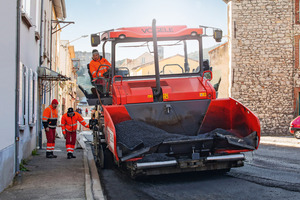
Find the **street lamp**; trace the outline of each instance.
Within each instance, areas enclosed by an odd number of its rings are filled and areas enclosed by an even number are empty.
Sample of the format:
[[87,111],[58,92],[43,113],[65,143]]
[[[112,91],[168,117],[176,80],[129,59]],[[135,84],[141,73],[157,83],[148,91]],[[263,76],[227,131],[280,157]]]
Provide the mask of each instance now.
[[[80,37],[73,40],[69,42],[70,44],[71,43],[82,38],[88,37],[88,35],[84,35],[80,36]],[[67,43],[67,44],[68,44],[69,43]]]
[[82,38],[88,37],[88,35],[84,35],[80,36],[80,37],[75,39],[71,41],[66,43],[65,45],[60,45],[66,48],[68,44],[69,44]]

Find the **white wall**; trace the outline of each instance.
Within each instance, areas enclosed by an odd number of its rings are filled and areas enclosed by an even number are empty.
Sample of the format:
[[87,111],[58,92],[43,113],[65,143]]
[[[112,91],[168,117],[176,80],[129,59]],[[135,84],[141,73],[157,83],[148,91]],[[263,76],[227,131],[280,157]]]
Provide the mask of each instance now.
[[[50,40],[51,32],[50,32],[52,9],[52,0],[44,0],[43,21],[44,19],[43,32],[40,34],[41,0],[21,0],[21,7],[22,13],[26,14],[28,21],[21,17],[20,24],[20,63],[18,63],[20,74],[19,84],[20,88],[20,97],[18,101],[20,105],[17,109],[19,115],[18,124],[20,128],[19,152],[15,152],[16,143],[15,142],[15,125],[16,121],[15,117],[16,89],[16,59],[17,17],[17,0],[6,1],[0,0],[0,60],[1,58],[0,67],[1,71],[0,76],[1,83],[0,88],[1,95],[0,102],[1,107],[0,124],[0,192],[12,182],[15,171],[15,158],[17,154],[19,162],[31,155],[32,150],[36,148],[37,144],[37,135],[39,119],[37,119],[37,112],[40,111],[38,102],[37,77],[37,70],[39,66],[40,44],[41,39],[47,41],[42,43],[43,57],[42,66],[49,67],[50,51]],[[51,98],[49,94],[46,97],[46,104],[49,105]],[[40,38],[35,36],[40,35]]]
[[[21,98],[24,98],[20,101],[26,104],[22,108],[27,110],[24,112],[26,113],[24,125],[24,130],[20,132],[20,146],[19,157],[20,159],[28,157],[36,146],[37,126],[36,122],[30,125],[29,121],[30,113],[31,113],[29,104],[31,103],[29,94],[33,92],[31,86],[30,88],[31,76],[37,71],[39,64],[39,44],[40,40],[36,39],[35,32],[39,32],[41,31],[34,26],[39,26],[40,20],[40,0],[30,1],[30,13],[27,13],[33,25],[30,27],[24,23],[24,20],[21,20],[20,29],[20,61],[22,65],[27,67],[27,83],[22,85],[25,89],[26,94]],[[36,96],[38,94],[37,91],[34,91]],[[37,106],[37,102],[34,102],[36,108]]]
[[0,86],[0,92],[1,96],[0,100],[1,110],[0,119],[1,123],[0,130],[0,151],[5,148],[13,144],[14,144],[15,128],[15,94],[16,72],[16,1],[0,1],[0,25],[1,29],[0,34],[0,61],[1,59],[0,66],[1,71],[0,76],[1,83]]
[[15,132],[15,100],[16,66],[16,1],[0,1],[0,28],[1,26],[0,35],[0,61],[0,71],[1,69],[0,78],[1,82],[0,87],[0,92],[1,96],[0,101],[1,108],[0,121],[0,180],[0,192],[11,182],[14,176],[14,158],[15,148],[14,144]]
[[0,1],[0,25],[1,29],[0,34],[0,57],[1,61],[0,66],[1,71],[0,76],[1,83],[0,88],[1,95],[0,102],[1,107],[0,122],[1,120],[0,129],[0,192],[12,182],[15,172],[15,158],[17,154],[19,162],[23,159],[28,157],[36,146],[37,126],[35,114],[36,114],[38,104],[35,100],[38,94],[37,85],[37,81],[33,81],[35,77],[37,80],[37,70],[39,63],[39,41],[35,36],[35,31],[39,32],[39,28],[40,16],[40,0],[33,1],[29,0],[20,1],[27,5],[26,9],[22,6],[22,12],[26,13],[31,22],[31,27],[21,18],[20,23],[20,63],[18,63],[20,74],[20,92],[19,107],[17,110],[20,116],[18,120],[20,129],[19,151],[15,152],[15,139],[16,87],[16,55],[17,49],[16,45],[17,33],[17,1]]

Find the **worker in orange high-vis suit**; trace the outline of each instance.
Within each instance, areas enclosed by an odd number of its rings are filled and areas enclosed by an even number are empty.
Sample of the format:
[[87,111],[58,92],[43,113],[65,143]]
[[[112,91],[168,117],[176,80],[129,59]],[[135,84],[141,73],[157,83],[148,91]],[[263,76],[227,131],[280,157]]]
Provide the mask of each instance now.
[[[111,65],[106,59],[99,55],[99,54],[98,50],[94,49],[92,52],[92,60],[89,65],[90,72],[94,80],[95,79],[98,77],[104,77],[106,72],[107,72]],[[107,65],[109,66],[101,66],[99,65]],[[97,74],[97,69],[98,71],[98,73]],[[98,67],[100,69],[98,70]]]
[[55,146],[55,136],[57,123],[58,115],[57,109],[58,101],[55,99],[53,99],[50,106],[45,109],[43,113],[42,120],[43,125],[45,129],[47,141],[46,156],[46,158],[56,158],[57,156],[53,154],[53,153]]
[[62,117],[61,121],[61,125],[64,136],[66,140],[67,157],[68,159],[75,158],[77,157],[73,155],[74,150],[76,141],[76,134],[77,126],[77,122],[79,122],[84,126],[89,129],[89,125],[87,124],[86,123],[79,113],[75,112],[74,112],[73,108],[68,108],[68,111]]

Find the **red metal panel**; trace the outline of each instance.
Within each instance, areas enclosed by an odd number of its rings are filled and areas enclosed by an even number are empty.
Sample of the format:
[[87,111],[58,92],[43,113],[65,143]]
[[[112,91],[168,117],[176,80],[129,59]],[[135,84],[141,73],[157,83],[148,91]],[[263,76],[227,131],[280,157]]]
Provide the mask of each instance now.
[[116,132],[114,124],[108,112],[104,106],[104,125],[105,123],[104,131],[106,142],[108,145],[108,147],[113,154],[117,161],[119,160],[116,149]]
[[124,90],[126,91],[127,97],[127,104],[134,103],[140,103],[140,102],[144,103],[153,102],[152,91],[152,87],[146,84],[145,85],[145,86],[137,86],[130,85],[130,82],[127,82],[125,85]]
[[112,97],[113,97],[113,105],[118,105],[127,104],[126,98],[126,94],[124,90],[122,85],[118,84],[113,84]]
[[[187,28],[187,26],[183,25],[181,26],[157,26],[157,37],[173,37],[180,36],[191,35],[192,32],[196,32],[199,35],[203,34],[203,29],[201,28]],[[112,38],[117,38],[121,35],[132,38],[149,38],[153,37],[152,34],[152,27],[131,27],[127,28],[120,28],[115,30],[111,32],[109,32],[109,37]],[[104,38],[104,36],[101,37]]]
[[230,150],[220,149],[215,151],[217,152],[215,153],[223,153],[234,154],[244,152],[248,152],[253,150],[243,149],[245,150]]
[[[164,90],[164,87],[162,87],[164,95],[168,97],[169,98],[164,98],[164,101],[180,101],[187,100],[206,99],[210,99],[214,97],[215,91],[210,89],[209,84],[209,82],[206,83],[202,81],[202,77],[187,77],[189,78],[171,79],[166,80],[166,81],[168,85],[171,89],[171,93],[170,90]],[[203,85],[206,84],[205,86]]]
[[[161,79],[161,87],[163,91],[163,97],[164,101],[182,101],[187,100],[208,99],[212,99],[217,97],[215,91],[209,82],[201,77],[188,77],[186,78],[177,78]],[[116,82],[114,85],[114,90],[115,94],[113,102],[115,104],[123,104],[121,105],[136,103],[146,103],[153,102],[153,95],[152,88],[155,88],[155,80],[130,80],[126,81],[123,81],[122,84]]]
[[131,118],[128,113],[126,109],[123,105],[119,105],[121,106],[103,106],[104,116],[104,120],[105,128],[104,130],[106,141],[111,152],[115,155],[116,161],[119,161],[118,154],[117,156],[116,139],[116,135],[115,124],[117,124],[123,121],[131,120]]
[[131,118],[128,113],[125,107],[126,106],[120,105],[114,105],[110,106],[103,106],[108,113],[110,117],[113,122],[113,124],[117,124],[124,121],[131,120]]
[[242,138],[247,136],[256,130],[259,140],[261,135],[260,124],[258,118],[247,108],[237,101],[231,98],[227,98],[225,99],[216,99],[212,100],[205,117],[202,123],[200,133],[205,133],[214,130],[217,126],[217,128],[221,128],[229,131],[233,133],[237,136]]

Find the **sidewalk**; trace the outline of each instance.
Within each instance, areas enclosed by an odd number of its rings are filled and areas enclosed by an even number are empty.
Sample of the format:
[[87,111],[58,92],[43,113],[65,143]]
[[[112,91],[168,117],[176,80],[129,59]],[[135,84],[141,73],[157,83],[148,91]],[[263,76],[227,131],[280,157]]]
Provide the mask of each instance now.
[[300,140],[295,138],[294,136],[262,136],[259,144],[268,145],[284,146],[289,147],[296,147],[300,148]]
[[6,189],[0,194],[0,199],[11,200],[24,199],[22,200],[43,199],[51,200],[56,199],[70,199],[74,200],[91,199],[104,199],[97,170],[92,153],[90,145],[84,142],[82,134],[78,134],[78,139],[82,148],[74,150],[75,159],[67,159],[67,154],[65,146],[65,139],[56,139],[55,154],[59,157],[48,160],[45,156],[46,149],[38,150],[38,155],[32,157],[25,166],[29,171],[21,172],[20,176],[16,177],[13,186]]
[[[78,140],[82,149],[75,149],[74,155],[78,157],[75,159],[67,159],[67,155],[65,147],[65,139],[56,139],[56,149],[54,153],[58,156],[56,159],[45,159],[45,148],[41,150],[38,150],[38,155],[32,157],[25,166],[30,171],[21,172],[20,176],[16,177],[13,186],[6,189],[0,194],[0,199],[11,200],[16,200],[20,199],[27,200],[40,199],[51,200],[55,199],[57,200],[68,199],[72,200],[93,199],[104,199],[97,169],[89,142],[93,139],[90,131],[83,131],[78,134]],[[277,137],[269,136],[262,136],[260,144],[267,145],[273,145],[295,147],[300,147],[300,140],[298,140],[292,136],[281,136]]]

